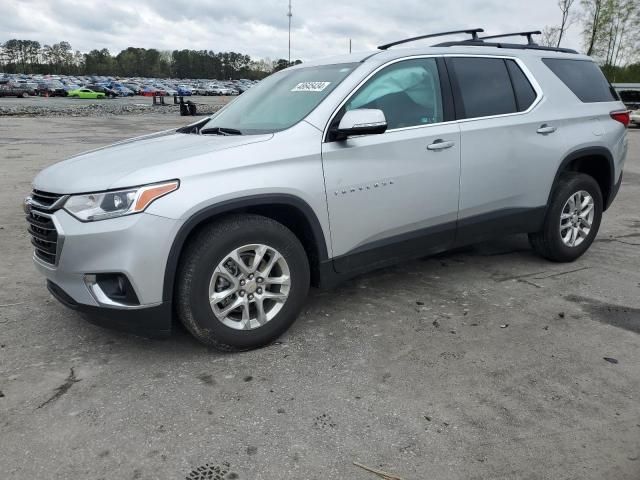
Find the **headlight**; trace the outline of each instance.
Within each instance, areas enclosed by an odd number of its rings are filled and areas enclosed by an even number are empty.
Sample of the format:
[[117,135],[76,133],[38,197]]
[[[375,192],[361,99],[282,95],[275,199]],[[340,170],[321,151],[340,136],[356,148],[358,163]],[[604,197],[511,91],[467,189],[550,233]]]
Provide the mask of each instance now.
[[155,200],[179,188],[179,181],[174,181],[114,191],[100,192],[72,196],[64,203],[64,209],[75,217],[82,221],[94,221],[117,217],[142,212]]

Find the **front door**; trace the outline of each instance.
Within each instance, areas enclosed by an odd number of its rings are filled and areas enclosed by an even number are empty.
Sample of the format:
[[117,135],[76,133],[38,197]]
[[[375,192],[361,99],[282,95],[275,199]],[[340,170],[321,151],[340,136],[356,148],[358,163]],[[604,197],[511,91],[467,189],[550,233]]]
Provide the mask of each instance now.
[[445,122],[452,113],[446,96],[451,94],[439,75],[438,62],[435,58],[415,58],[395,62],[379,70],[348,99],[332,123],[336,124],[344,111],[360,108],[371,108],[383,110],[389,127],[384,134],[354,137],[341,141],[326,140],[322,147],[322,152],[334,262],[337,271],[341,272],[390,263],[402,259],[446,249],[453,243],[458,210],[460,164],[460,132],[456,122]]

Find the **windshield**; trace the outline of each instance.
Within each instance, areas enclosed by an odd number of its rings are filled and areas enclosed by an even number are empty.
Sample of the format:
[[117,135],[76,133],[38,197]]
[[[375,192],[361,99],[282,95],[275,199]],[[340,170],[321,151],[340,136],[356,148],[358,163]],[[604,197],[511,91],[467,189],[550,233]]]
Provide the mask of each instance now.
[[281,71],[266,78],[243,94],[212,118],[200,131],[205,134],[207,130],[218,132],[222,130],[242,134],[256,134],[277,132],[291,127],[307,116],[335,87],[355,69],[358,64],[353,63],[320,66]]

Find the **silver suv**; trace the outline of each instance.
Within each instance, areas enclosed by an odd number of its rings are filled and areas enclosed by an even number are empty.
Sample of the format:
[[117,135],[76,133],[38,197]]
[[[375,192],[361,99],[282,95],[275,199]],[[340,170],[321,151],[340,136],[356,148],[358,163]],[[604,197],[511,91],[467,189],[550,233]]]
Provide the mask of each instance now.
[[380,51],[333,58],[292,67],[268,77],[211,117],[182,128],[125,141],[68,159],[45,169],[33,181],[34,190],[25,203],[36,267],[45,275],[50,292],[63,303],[109,325],[149,333],[168,333],[174,316],[201,342],[225,350],[249,349],[272,342],[290,326],[302,308],[310,285],[326,287],[365,271],[508,233],[528,233],[533,248],[550,261],[569,262],[579,258],[594,241],[603,214],[618,193],[627,149],[628,113],[593,60],[570,50],[539,47],[532,41],[520,44],[479,37],[475,28],[470,39],[414,49],[388,48],[413,39],[382,46]]

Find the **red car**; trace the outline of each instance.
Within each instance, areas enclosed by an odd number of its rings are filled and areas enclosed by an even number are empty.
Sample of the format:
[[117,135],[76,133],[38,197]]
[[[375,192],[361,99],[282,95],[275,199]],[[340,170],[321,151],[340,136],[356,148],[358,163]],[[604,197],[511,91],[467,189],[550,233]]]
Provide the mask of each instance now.
[[167,92],[163,91],[163,90],[152,87],[146,86],[148,87],[145,87],[141,90],[140,95],[145,96],[166,96]]

